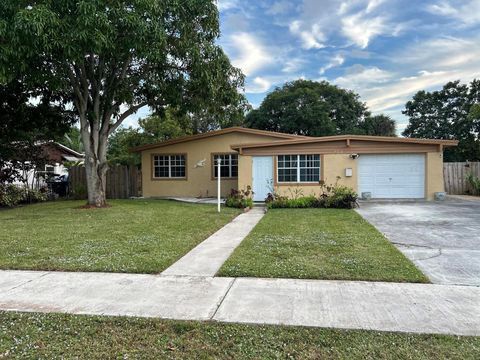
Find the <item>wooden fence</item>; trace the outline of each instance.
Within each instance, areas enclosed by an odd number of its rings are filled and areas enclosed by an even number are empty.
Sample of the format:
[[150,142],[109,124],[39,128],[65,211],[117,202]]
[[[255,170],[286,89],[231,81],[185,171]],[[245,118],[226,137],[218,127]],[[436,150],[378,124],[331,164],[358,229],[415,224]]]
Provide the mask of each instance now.
[[465,194],[471,190],[469,185],[466,179],[466,177],[471,171],[475,176],[480,177],[480,162],[451,162],[449,163],[444,163],[443,168],[444,177],[445,191],[450,194],[454,194],[458,195]]
[[[107,173],[106,186],[107,198],[112,199],[123,199],[131,197],[141,196],[141,171],[134,166],[119,166],[110,166],[110,167]],[[69,174],[70,192],[74,192],[76,196],[84,192],[86,198],[86,189],[87,187],[85,170],[85,166],[76,166],[69,169]]]

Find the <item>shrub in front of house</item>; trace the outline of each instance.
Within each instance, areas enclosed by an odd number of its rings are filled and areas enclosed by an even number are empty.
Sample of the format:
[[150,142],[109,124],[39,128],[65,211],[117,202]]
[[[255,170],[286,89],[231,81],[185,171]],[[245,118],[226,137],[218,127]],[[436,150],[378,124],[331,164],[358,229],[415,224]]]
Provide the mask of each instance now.
[[0,207],[13,207],[20,204],[33,203],[45,201],[47,200],[46,194],[40,191],[21,186],[19,186],[12,184],[0,184]]
[[318,207],[318,201],[319,199],[314,196],[302,196],[294,198],[290,198],[287,196],[274,196],[270,194],[265,201],[268,208],[307,208]]
[[227,195],[225,202],[225,206],[229,207],[245,209],[246,208],[253,208],[253,198],[252,200],[253,192],[248,185],[246,190],[240,190],[232,189],[229,195]]
[[343,208],[350,209],[354,208],[358,206],[358,196],[356,192],[352,189],[348,187],[344,186],[334,186],[331,192],[325,199],[326,207],[329,208]]
[[358,196],[354,190],[348,187],[335,185],[327,186],[321,183],[320,185],[321,193],[318,197],[314,195],[289,197],[273,192],[274,193],[269,193],[265,201],[267,208],[271,209],[276,208],[340,208],[351,209],[358,206]]
[[468,192],[472,195],[475,195],[480,196],[480,178],[476,176],[471,172],[469,172],[466,177],[467,183],[468,183],[470,188]]

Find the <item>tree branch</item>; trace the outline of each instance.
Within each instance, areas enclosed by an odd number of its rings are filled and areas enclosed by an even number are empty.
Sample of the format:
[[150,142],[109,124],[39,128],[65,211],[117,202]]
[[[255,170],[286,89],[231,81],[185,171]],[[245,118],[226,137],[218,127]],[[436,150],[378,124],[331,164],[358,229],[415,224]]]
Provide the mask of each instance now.
[[[89,98],[88,84],[85,73],[76,65],[74,63],[73,66],[76,76],[80,81],[81,86],[82,84],[83,90],[83,97],[85,105],[86,106],[88,105],[88,101],[90,97]],[[83,70],[85,70],[83,62],[81,66],[82,66]]]
[[122,114],[121,114],[117,120],[113,125],[109,127],[108,135],[112,134],[125,119],[129,116],[135,113],[141,108],[147,105],[147,103],[146,102],[142,102],[138,104],[133,106],[132,106]]
[[75,74],[72,69],[71,66],[68,66],[68,70],[67,72],[72,86],[74,90],[75,96],[76,94],[76,101],[75,101],[79,111],[85,111],[86,107],[86,105],[84,101],[84,98],[81,92],[80,87]]

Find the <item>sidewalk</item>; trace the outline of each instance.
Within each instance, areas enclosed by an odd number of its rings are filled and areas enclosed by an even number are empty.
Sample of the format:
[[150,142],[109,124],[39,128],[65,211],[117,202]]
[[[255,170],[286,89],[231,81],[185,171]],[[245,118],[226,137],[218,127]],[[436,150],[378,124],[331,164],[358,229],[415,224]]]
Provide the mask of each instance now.
[[162,272],[161,276],[209,276],[213,277],[235,249],[250,232],[261,219],[265,213],[263,208],[254,208],[246,213],[240,215],[201,243],[168,268]]
[[229,322],[280,324],[389,331],[467,335],[480,335],[480,288],[468,286],[344,281],[202,277],[145,275],[135,274],[26,271],[0,271],[0,310],[50,312],[61,312],[77,314],[137,316],[190,320],[209,320]]

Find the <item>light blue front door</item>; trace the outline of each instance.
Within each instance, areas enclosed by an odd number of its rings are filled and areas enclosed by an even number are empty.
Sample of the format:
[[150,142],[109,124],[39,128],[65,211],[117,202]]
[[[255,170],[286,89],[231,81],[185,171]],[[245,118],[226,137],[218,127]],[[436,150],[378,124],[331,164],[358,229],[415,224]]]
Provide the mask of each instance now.
[[264,201],[268,193],[270,192],[273,185],[273,157],[269,156],[254,156],[252,163],[252,181],[254,194],[253,201]]

